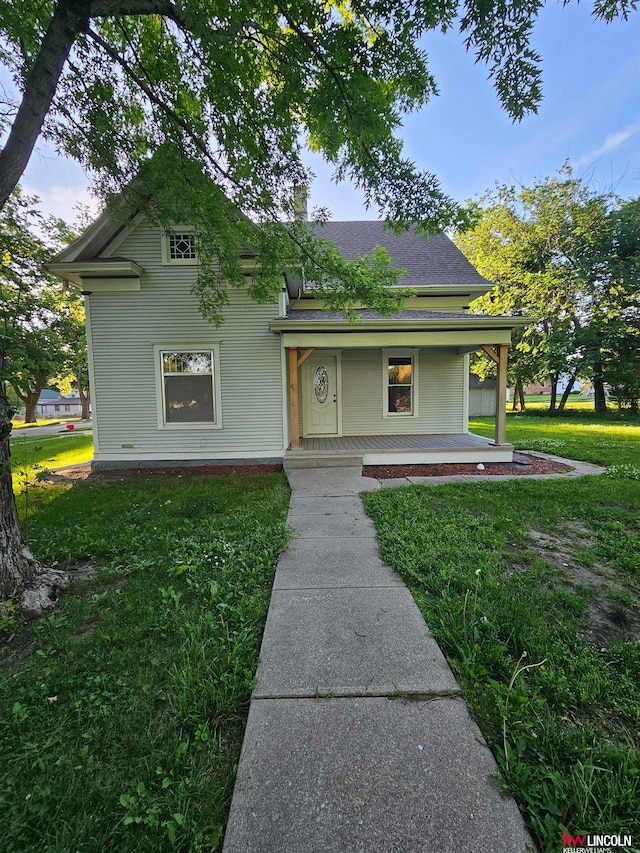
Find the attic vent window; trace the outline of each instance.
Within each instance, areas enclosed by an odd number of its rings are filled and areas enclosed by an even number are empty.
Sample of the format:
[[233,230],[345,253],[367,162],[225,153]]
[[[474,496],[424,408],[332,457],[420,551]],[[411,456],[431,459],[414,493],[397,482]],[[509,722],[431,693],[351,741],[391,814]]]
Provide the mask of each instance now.
[[169,261],[192,261],[196,260],[196,238],[195,234],[176,233],[168,235]]

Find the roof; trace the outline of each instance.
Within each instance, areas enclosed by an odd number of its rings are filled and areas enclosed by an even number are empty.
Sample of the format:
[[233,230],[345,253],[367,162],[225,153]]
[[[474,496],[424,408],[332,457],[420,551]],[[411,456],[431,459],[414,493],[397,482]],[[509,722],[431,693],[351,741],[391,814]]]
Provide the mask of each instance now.
[[[38,405],[65,404],[71,404],[75,403],[80,404],[81,402],[79,395],[63,396],[58,392],[42,391],[38,401]],[[48,395],[45,397],[45,393]]]
[[[417,310],[405,310],[387,316],[379,314],[369,309],[355,309],[354,313],[364,320],[436,320],[440,319],[447,320],[463,319],[475,316],[465,313]],[[288,311],[284,319],[294,321],[318,321],[322,322],[347,320],[342,312],[330,313],[320,309],[293,309]]]
[[497,384],[495,379],[489,378],[482,380],[475,373],[469,372],[469,389],[495,389]]
[[483,286],[487,289],[494,287],[492,283],[480,275],[445,233],[427,237],[412,230],[397,234],[385,227],[384,223],[379,221],[329,221],[313,226],[318,236],[332,240],[346,261],[370,253],[375,246],[384,246],[391,257],[393,268],[405,268],[408,272],[399,280],[399,286],[406,287],[435,286]]
[[335,330],[357,333],[368,330],[394,329],[399,330],[467,330],[511,329],[528,325],[532,318],[514,317],[499,315],[484,315],[439,311],[407,310],[388,316],[384,316],[368,309],[358,309],[354,312],[361,322],[348,320],[342,312],[330,313],[320,309],[290,309],[286,315],[271,321],[269,325],[272,331],[287,332],[305,330],[314,330],[323,333]]

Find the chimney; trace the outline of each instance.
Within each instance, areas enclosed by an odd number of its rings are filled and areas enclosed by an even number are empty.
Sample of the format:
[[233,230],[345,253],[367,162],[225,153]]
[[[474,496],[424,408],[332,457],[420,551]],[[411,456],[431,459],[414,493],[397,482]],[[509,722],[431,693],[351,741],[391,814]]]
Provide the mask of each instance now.
[[293,194],[293,202],[294,212],[296,216],[301,216],[304,221],[308,221],[308,209],[307,205],[308,199],[308,191],[307,187],[303,185],[294,187]]

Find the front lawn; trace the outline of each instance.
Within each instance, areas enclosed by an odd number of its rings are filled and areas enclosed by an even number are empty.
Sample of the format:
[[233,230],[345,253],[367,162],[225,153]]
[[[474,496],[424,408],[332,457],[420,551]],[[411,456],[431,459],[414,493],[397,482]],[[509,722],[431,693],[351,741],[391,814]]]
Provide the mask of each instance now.
[[78,580],[50,616],[28,625],[9,618],[0,631],[0,804],[3,851],[103,851],[218,850],[226,819],[277,558],[286,543],[287,485],[281,474],[218,478],[157,477],[144,482],[99,485],[82,482],[72,487],[49,486],[34,493],[36,508],[30,519],[30,545],[42,561],[73,570]]
[[93,436],[88,434],[71,431],[56,435],[24,436],[11,439],[11,461],[14,489],[17,493],[34,486],[41,474],[50,469],[89,462],[93,457]]
[[[559,416],[548,417],[541,412],[534,415],[508,414],[506,424],[506,439],[518,449],[528,449],[607,466],[620,465],[640,465],[640,417],[625,416],[612,412],[605,417],[597,417],[591,412],[575,412]],[[469,432],[493,438],[494,433],[493,418],[475,417],[469,420]]]
[[[393,489],[363,495],[365,505],[376,525],[383,559],[400,571],[452,667],[463,692],[541,851],[555,853],[562,848],[563,833],[630,833],[637,842],[640,823],[640,468],[570,481],[517,481]],[[530,447],[531,436],[564,443],[552,451],[597,462],[639,465],[638,427],[572,422],[573,430],[556,420],[510,421],[511,441]]]

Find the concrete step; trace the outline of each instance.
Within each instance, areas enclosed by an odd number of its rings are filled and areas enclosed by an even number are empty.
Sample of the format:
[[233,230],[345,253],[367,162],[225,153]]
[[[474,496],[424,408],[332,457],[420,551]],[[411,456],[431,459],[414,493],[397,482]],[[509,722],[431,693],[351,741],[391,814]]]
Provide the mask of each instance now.
[[283,467],[285,471],[296,469],[311,468],[322,468],[345,467],[358,468],[362,469],[363,463],[363,455],[352,455],[325,453],[313,453],[307,452],[302,455],[286,455],[283,462]]

